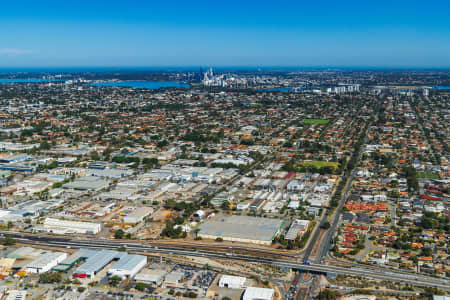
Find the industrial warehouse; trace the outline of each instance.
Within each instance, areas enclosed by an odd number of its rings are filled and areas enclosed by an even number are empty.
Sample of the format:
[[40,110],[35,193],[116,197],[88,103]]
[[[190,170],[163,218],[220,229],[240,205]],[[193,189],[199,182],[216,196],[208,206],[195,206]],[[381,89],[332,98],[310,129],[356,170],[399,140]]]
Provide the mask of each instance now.
[[82,253],[81,255],[77,253],[73,254],[75,260],[86,259],[86,261],[74,271],[73,276],[80,278],[91,278],[113,261],[118,261],[108,270],[108,274],[113,276],[116,275],[122,278],[135,276],[134,275],[138,272],[147,264],[147,257],[140,255],[133,255],[122,252],[112,250],[88,251],[81,249]]
[[26,266],[26,272],[29,273],[43,273],[48,271],[62,261],[67,257],[67,253],[61,252],[46,252],[38,257]]
[[101,229],[101,224],[97,223],[86,222],[82,222],[63,220],[51,218],[47,218],[42,225],[35,226],[35,231],[40,232],[45,232],[57,234],[71,234],[75,233],[82,234],[97,234]]
[[220,215],[204,222],[204,223],[199,226],[199,231],[198,236],[208,239],[222,238],[223,240],[240,242],[266,245],[270,245],[274,237],[278,234],[284,223],[284,221],[280,219],[262,218],[258,217],[242,216],[231,215],[231,216]]

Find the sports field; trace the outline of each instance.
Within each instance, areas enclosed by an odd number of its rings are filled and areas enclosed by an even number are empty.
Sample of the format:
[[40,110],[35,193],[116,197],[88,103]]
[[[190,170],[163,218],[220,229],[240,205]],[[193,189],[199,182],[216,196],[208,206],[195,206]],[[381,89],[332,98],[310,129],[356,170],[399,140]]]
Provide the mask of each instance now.
[[297,165],[304,167],[314,167],[318,169],[325,167],[331,167],[335,170],[338,168],[339,164],[338,162],[319,161],[303,161],[305,162],[301,162]]
[[439,178],[438,175],[435,174],[430,172],[418,172],[417,175],[418,178],[434,179],[438,179]]
[[312,125],[316,124],[319,125],[325,125],[329,123],[329,120],[323,119],[306,119],[304,122],[305,124]]

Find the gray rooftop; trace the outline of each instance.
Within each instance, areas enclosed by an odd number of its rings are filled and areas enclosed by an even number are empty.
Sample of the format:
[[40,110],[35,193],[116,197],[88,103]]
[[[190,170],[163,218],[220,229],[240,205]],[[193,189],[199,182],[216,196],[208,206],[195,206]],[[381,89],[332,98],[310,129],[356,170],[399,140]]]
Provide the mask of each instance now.
[[109,186],[108,182],[97,177],[89,176],[85,176],[87,177],[83,177],[79,178],[72,182],[67,183],[62,187],[78,190],[100,190],[105,188]]
[[271,241],[283,224],[283,220],[279,219],[273,219],[256,217],[242,216],[228,216],[220,215],[204,222],[204,223],[199,226],[200,234],[210,235],[220,237],[226,237],[265,241]]
[[112,266],[112,269],[123,270],[133,270],[142,260],[146,260],[146,256],[140,255],[129,254],[125,256],[124,256],[117,262]]
[[81,259],[87,259],[93,256],[98,252],[94,250],[85,249],[81,248],[83,249],[80,249],[76,252],[68,257],[60,263],[58,264],[63,265],[72,265],[74,264]]
[[126,252],[122,252],[110,250],[102,250],[97,252],[92,256],[87,259],[85,263],[78,267],[74,272],[75,273],[85,274],[98,272],[113,260],[115,259],[119,259],[123,256],[128,254]]

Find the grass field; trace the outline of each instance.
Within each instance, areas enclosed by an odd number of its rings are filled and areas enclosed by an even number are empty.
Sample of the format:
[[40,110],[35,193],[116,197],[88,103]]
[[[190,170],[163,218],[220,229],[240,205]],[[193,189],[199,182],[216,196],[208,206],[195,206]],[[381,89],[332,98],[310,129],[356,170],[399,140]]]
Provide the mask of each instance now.
[[306,167],[314,167],[318,169],[319,169],[323,167],[332,167],[333,169],[337,169],[339,165],[339,163],[337,162],[319,161],[304,161],[306,162],[301,162],[300,161],[299,166]]
[[438,179],[439,178],[438,175],[435,174],[430,172],[418,172],[417,175],[418,178],[434,179]]
[[319,125],[325,125],[329,123],[329,120],[323,119],[306,119],[304,122],[305,124],[312,125],[316,124]]

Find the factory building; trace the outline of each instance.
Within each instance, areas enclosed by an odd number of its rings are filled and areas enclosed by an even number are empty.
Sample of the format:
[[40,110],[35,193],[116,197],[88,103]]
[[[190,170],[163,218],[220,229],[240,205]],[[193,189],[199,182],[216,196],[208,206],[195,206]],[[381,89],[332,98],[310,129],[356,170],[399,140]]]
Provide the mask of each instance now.
[[66,271],[68,270],[76,264],[94,255],[98,252],[95,250],[84,249],[82,248],[62,261],[56,266],[51,269],[54,271]]
[[130,224],[136,224],[144,220],[144,218],[152,214],[153,212],[153,208],[149,207],[138,207],[134,209],[135,210],[122,212],[121,214],[125,214],[125,215],[123,219],[123,223]]
[[97,223],[83,222],[62,220],[58,219],[50,218],[46,218],[45,222],[40,226],[36,226],[35,229],[36,231],[53,233],[56,234],[75,234],[73,233],[82,234],[97,234],[101,229],[101,224]]
[[308,220],[298,220],[298,219],[293,221],[288,231],[285,236],[285,239],[288,240],[294,240],[299,236],[303,235],[306,230],[307,230],[310,223],[310,221]]
[[58,268],[67,268],[68,266],[72,266],[83,259],[87,260],[75,270],[73,274],[74,277],[83,278],[92,278],[99,272],[112,262],[116,261],[106,273],[110,276],[118,276],[122,278],[130,278],[136,275],[147,263],[147,257],[140,255],[134,255],[123,252],[111,250],[103,250],[99,251],[93,250],[81,249],[72,255],[66,260],[62,262],[58,265]]
[[92,278],[108,264],[115,260],[119,260],[128,254],[125,252],[121,252],[110,250],[103,250],[97,252],[93,255],[88,258],[85,263],[80,266],[74,271],[73,276],[81,278]]
[[153,284],[158,285],[162,283],[167,273],[166,270],[156,269],[153,269],[149,270],[145,270],[136,275],[134,279],[138,282],[150,283]]
[[263,288],[255,287],[247,287],[242,297],[242,300],[272,300],[274,295],[274,290],[272,289]]
[[67,258],[67,253],[59,252],[47,252],[26,265],[26,272],[29,273],[38,273],[38,274],[46,272],[50,270],[60,262]]
[[27,160],[31,158],[32,157],[26,154],[14,154],[6,157],[0,157],[0,163],[16,163],[21,162]]
[[239,289],[243,288],[246,281],[246,279],[245,277],[226,275],[222,275],[218,283],[219,287],[235,289]]
[[147,263],[147,257],[142,255],[133,255],[129,254],[123,257],[110,268],[107,273],[111,276],[118,276],[122,278],[130,278],[137,274]]
[[223,240],[257,244],[266,245],[271,245],[273,239],[279,232],[285,221],[278,219],[244,216],[237,216],[219,215],[206,221],[199,226],[199,231],[198,236],[207,239],[211,239],[222,238]]
[[69,182],[63,185],[63,188],[67,189],[71,189],[85,191],[93,191],[97,192],[107,188],[109,185],[108,181],[103,180],[99,177],[91,176],[87,176],[85,177],[81,177],[74,180],[76,181]]

